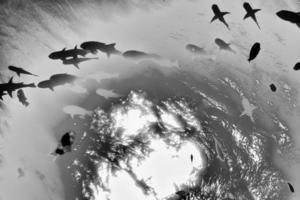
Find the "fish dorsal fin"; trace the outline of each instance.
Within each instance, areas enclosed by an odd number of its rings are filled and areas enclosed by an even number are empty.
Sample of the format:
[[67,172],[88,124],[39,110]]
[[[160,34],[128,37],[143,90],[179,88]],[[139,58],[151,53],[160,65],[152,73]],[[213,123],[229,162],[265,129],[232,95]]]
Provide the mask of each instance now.
[[63,48],[62,51],[65,51],[66,49],[67,48]]
[[77,45],[75,45],[74,50],[77,50]]
[[114,47],[116,44],[117,43],[112,43],[108,45]]
[[11,83],[9,84],[13,83],[13,77],[11,77],[8,83]]

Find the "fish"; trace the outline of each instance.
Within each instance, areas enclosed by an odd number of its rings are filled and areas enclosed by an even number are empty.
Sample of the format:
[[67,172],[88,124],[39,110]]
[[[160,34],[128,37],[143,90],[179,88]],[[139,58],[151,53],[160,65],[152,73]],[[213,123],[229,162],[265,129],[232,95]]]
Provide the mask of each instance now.
[[80,118],[84,118],[86,116],[90,116],[92,115],[92,111],[87,110],[81,107],[74,105],[68,105],[63,108],[63,112],[69,115],[70,115],[70,116],[73,120],[75,116],[79,116]]
[[219,7],[217,6],[219,5],[213,4],[212,7],[212,11],[213,9],[214,16],[211,21],[211,23],[216,20],[218,19],[220,21],[230,30],[228,23],[225,21],[224,16],[228,14],[230,14],[230,12],[224,12],[220,11]]
[[187,51],[191,52],[192,53],[197,55],[201,55],[206,54],[206,53],[205,49],[193,44],[187,44],[185,47]]
[[276,92],[277,88],[275,85],[275,83],[274,85],[273,83],[269,85],[270,88],[272,92]]
[[260,43],[256,42],[252,47],[250,51],[249,57],[248,60],[249,63],[256,58],[259,53],[261,49]]
[[255,14],[259,11],[261,11],[261,9],[253,9],[249,3],[247,2],[246,1],[243,5],[243,6],[247,13],[246,14],[244,17],[244,20],[250,17],[253,19],[253,20],[257,25],[260,30],[260,26],[258,22]]
[[291,183],[288,183],[289,188],[292,193],[296,192],[295,191],[294,188]]

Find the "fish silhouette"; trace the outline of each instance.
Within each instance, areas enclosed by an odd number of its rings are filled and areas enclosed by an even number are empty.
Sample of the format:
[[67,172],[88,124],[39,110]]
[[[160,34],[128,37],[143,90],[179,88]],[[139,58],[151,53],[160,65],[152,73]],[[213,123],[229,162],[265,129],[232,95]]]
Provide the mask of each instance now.
[[257,14],[255,13],[259,11],[262,9],[253,9],[249,3],[247,2],[246,1],[243,5],[243,6],[247,13],[246,14],[244,17],[244,20],[250,17],[253,19],[253,20],[257,25],[260,30],[260,27],[255,14]]
[[261,50],[260,43],[258,43],[258,42],[254,44],[251,49],[250,52],[248,60],[249,63],[256,58],[260,51]]
[[212,7],[212,11],[213,9],[214,16],[211,21],[211,23],[216,20],[218,19],[220,21],[230,30],[228,23],[225,21],[224,16],[228,14],[230,14],[230,12],[224,12],[220,11],[219,7],[217,6],[219,5],[213,4]]

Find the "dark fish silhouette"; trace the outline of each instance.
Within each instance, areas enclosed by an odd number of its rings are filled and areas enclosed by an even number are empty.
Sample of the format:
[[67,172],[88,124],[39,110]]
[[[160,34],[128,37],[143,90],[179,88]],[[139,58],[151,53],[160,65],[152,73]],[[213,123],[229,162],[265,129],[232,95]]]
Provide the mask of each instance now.
[[79,56],[83,56],[83,57],[89,52],[83,49],[79,49],[78,50],[77,45],[73,48],[75,49],[70,49],[66,50],[66,48],[62,49],[61,51],[57,51],[50,54],[49,57],[51,59],[57,59],[64,60],[70,57],[77,58]]
[[99,49],[101,52],[106,53],[107,57],[110,57],[111,54],[115,54],[117,55],[122,54],[120,51],[115,48],[116,43],[111,43],[113,44],[106,44],[104,45],[100,48]]
[[292,183],[288,183],[289,188],[292,193],[294,193],[294,187],[290,184]]
[[185,46],[186,50],[194,54],[201,55],[199,54],[204,54],[206,53],[205,49],[193,44],[188,44]]
[[6,83],[0,84],[0,94],[6,93],[11,97],[12,97],[12,93],[17,90],[22,88],[29,87],[34,88],[36,87],[34,83],[29,84],[25,84],[22,82],[18,83],[14,83],[13,81],[13,77],[12,76],[8,83]]
[[81,48],[85,50],[87,50],[94,54],[97,54],[98,50],[100,50],[100,48],[102,48],[105,44],[105,43],[94,41],[87,41],[89,42],[85,42],[80,45]]
[[300,14],[299,12],[295,12],[286,10],[282,10],[278,12],[277,11],[276,15],[283,20],[284,20],[297,25],[299,28],[300,26]]
[[234,53],[236,52],[230,47],[230,43],[227,43],[223,40],[219,38],[216,38],[215,41],[216,45],[220,48],[218,49],[222,50],[230,51]]
[[115,48],[116,43],[106,44],[101,42],[94,41],[90,41],[82,43],[80,47],[83,49],[87,50],[96,55],[97,51],[102,51],[100,52],[106,53],[107,57],[110,57],[111,54],[117,54],[117,55],[121,54],[121,52]]
[[70,58],[72,59],[67,59],[63,60],[63,64],[66,65],[74,65],[75,67],[79,69],[79,65],[82,61],[83,62],[94,59],[99,59],[97,58]]
[[277,88],[275,85],[275,83],[274,85],[273,83],[269,85],[270,88],[272,92],[276,92]]
[[20,102],[25,106],[27,107],[29,104],[29,102],[28,102],[24,92],[21,88],[20,90],[17,91],[17,95],[19,102]]
[[48,88],[53,91],[54,91],[54,87],[55,87],[75,82],[78,78],[76,76],[64,73],[65,74],[58,74],[51,76],[49,80],[46,80],[39,83],[38,86],[40,88]]
[[123,57],[131,59],[158,59],[161,57],[158,55],[154,54],[150,54],[145,52],[134,50],[129,50],[123,53]]
[[246,14],[244,17],[244,20],[250,17],[252,18],[259,28],[260,30],[260,26],[259,25],[255,14],[257,14],[255,13],[259,11],[262,9],[253,9],[249,3],[247,2],[246,1],[243,5],[243,6],[247,13]]
[[300,62],[299,62],[295,64],[293,68],[296,72],[297,71],[300,70]]
[[261,50],[260,43],[255,43],[252,47],[250,51],[249,58],[248,57],[248,62],[250,62],[256,58],[260,51]]
[[216,4],[213,4],[212,7],[213,13],[214,11],[214,16],[211,21],[211,23],[216,20],[218,19],[220,21],[230,30],[229,26],[225,20],[224,17],[226,14],[230,14],[230,12],[221,12],[219,8]]
[[193,154],[191,154],[190,157],[191,162],[193,162]]
[[60,142],[58,146],[55,150],[54,153],[56,155],[62,155],[67,152],[70,152],[72,149],[72,145],[74,144],[76,133],[74,131],[71,131],[67,132],[61,137]]
[[21,74],[31,75],[34,76],[38,76],[36,75],[31,73],[19,67],[13,66],[8,66],[8,69],[14,72],[20,77]]

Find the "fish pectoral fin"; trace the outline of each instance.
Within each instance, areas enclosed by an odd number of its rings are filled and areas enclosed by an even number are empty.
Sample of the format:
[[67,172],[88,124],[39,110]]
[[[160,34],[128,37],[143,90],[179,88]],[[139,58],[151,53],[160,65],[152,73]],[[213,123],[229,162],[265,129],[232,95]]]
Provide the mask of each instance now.
[[230,12],[221,12],[221,15],[224,16],[228,14],[230,14]]
[[296,23],[297,27],[299,27],[300,29],[300,23]]
[[211,20],[210,23],[211,23],[217,19],[219,18],[215,15]]
[[72,64],[78,69],[80,69],[78,63],[74,63],[76,64]]
[[13,95],[12,97],[12,91],[7,91],[7,92],[12,99]]
[[250,17],[251,16],[250,13],[247,13],[244,17],[243,19],[245,20],[246,19]]
[[259,11],[261,11],[261,9],[254,9],[253,12],[255,13]]

